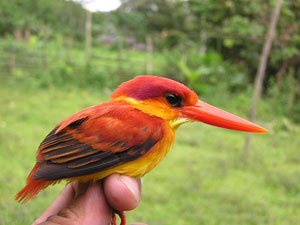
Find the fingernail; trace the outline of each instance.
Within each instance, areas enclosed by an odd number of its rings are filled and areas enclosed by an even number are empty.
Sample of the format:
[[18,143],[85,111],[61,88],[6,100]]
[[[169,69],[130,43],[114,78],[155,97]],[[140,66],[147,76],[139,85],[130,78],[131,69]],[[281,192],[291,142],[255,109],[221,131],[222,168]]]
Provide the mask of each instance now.
[[137,185],[135,180],[132,178],[125,176],[121,175],[120,174],[119,179],[128,189],[133,195],[136,201],[138,202],[140,198],[139,194],[138,189],[134,188],[134,185],[138,187],[138,185]]

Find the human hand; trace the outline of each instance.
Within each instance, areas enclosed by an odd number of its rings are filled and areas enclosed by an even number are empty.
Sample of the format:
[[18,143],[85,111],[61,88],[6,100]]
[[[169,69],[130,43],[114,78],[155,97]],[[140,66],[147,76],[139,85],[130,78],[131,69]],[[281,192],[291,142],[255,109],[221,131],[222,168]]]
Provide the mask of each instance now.
[[105,225],[110,224],[112,213],[111,207],[120,211],[127,211],[136,208],[141,198],[141,180],[118,174],[113,174],[106,178],[103,185],[104,189],[98,184],[82,186],[76,191],[76,184],[78,183],[73,182],[67,185],[56,199],[50,206],[32,225],[74,225],[88,225],[92,224],[97,225]]

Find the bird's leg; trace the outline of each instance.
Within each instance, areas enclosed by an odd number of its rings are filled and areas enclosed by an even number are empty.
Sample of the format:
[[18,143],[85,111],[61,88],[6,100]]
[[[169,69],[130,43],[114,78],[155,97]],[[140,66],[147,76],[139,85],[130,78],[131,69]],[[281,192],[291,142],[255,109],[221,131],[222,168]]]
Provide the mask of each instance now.
[[120,217],[121,221],[120,225],[126,225],[126,216],[124,212],[122,211],[117,210],[115,209],[111,209],[113,210],[112,214],[111,225],[117,225],[116,216],[117,213],[119,217]]
[[111,225],[117,225],[116,214],[113,209],[111,220]]

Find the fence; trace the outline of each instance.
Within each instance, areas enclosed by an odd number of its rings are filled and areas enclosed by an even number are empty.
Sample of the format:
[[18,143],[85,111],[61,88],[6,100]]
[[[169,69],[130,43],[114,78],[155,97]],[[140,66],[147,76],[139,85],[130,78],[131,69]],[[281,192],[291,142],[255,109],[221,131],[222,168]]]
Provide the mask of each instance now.
[[93,46],[93,48],[87,57],[83,44],[80,44],[76,47],[72,47],[68,41],[66,45],[62,44],[37,42],[33,43],[23,41],[9,40],[0,41],[0,79],[13,79],[22,76],[25,80],[27,76],[38,73],[42,74],[46,71],[50,72],[63,67],[71,68],[73,72],[80,71],[82,72],[82,68],[89,66],[93,68],[93,70],[104,71],[111,75],[113,73],[121,78],[130,71],[135,71],[140,74],[152,74],[152,41],[148,41],[147,47],[146,51],[131,50],[123,47],[116,49],[102,45]]

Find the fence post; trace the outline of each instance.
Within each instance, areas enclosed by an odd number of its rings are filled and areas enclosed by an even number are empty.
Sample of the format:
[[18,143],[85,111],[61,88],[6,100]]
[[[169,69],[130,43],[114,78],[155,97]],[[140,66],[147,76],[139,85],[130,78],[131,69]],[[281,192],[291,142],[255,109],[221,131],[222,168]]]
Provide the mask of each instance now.
[[68,36],[70,37],[67,37],[67,41],[66,46],[67,44],[66,48],[67,46],[66,51],[66,60],[69,64],[71,61],[72,49],[73,41],[72,36]]
[[153,42],[151,37],[149,35],[146,39],[146,46],[147,54],[146,69],[146,73],[148,74],[152,74],[152,60],[153,46]]
[[293,67],[289,69],[288,74],[288,81],[290,89],[288,95],[287,107],[289,115],[293,114],[292,113],[292,109],[295,101],[296,93],[296,88],[295,75],[295,71]]
[[205,30],[203,28],[200,33],[200,38],[201,42],[200,47],[200,56],[202,56],[206,53],[207,49],[206,50],[207,35]]
[[91,32],[92,22],[92,12],[88,10],[87,11],[85,27],[86,50],[86,62],[88,62],[91,56],[91,50],[92,36]]
[[44,68],[47,68],[48,64],[48,40],[49,32],[49,28],[47,25],[43,27],[44,31],[44,35],[43,42],[44,46],[43,51],[43,60]]
[[122,34],[119,34],[118,43],[118,58],[119,64],[118,62],[119,72],[119,80],[122,81],[123,81],[123,41]]
[[10,62],[9,66],[11,75],[12,76],[14,77],[15,73],[16,57],[16,42],[15,44],[16,40],[15,42],[14,40],[13,47],[10,57]]

